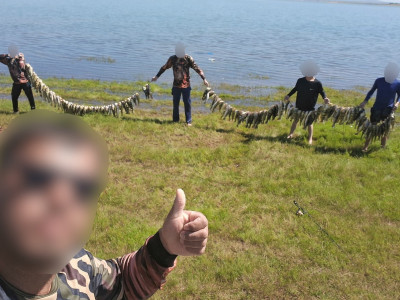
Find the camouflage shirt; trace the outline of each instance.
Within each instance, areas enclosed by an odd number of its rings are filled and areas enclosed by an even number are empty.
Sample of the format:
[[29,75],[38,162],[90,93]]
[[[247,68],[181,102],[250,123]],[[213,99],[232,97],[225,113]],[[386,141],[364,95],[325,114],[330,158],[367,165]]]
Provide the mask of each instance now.
[[161,68],[156,76],[159,77],[168,69],[172,67],[173,69],[174,79],[173,86],[179,88],[185,88],[190,87],[190,68],[194,69],[200,76],[204,81],[205,77],[203,72],[197,65],[194,60],[191,56],[187,55],[183,58],[178,58],[175,54],[168,59],[166,64]]
[[2,54],[1,56],[0,54],[0,62],[8,66],[9,72],[15,84],[23,84],[28,82],[28,80],[25,74],[25,60],[23,59],[19,59],[13,58],[6,54]]
[[[116,259],[107,260],[103,260],[96,258],[89,252],[83,249],[77,254],[62,271],[58,273],[53,282],[51,290],[47,295],[41,296],[29,295],[19,290],[7,283],[4,279],[0,278],[0,300],[23,300],[27,299],[54,300],[79,300],[84,299],[88,300],[97,299],[103,300],[136,299],[147,299],[165,284],[167,274],[174,268],[176,256],[171,255],[163,248],[160,240],[158,234],[148,239],[143,247],[136,252],[121,257]],[[171,265],[169,268],[161,265]]]

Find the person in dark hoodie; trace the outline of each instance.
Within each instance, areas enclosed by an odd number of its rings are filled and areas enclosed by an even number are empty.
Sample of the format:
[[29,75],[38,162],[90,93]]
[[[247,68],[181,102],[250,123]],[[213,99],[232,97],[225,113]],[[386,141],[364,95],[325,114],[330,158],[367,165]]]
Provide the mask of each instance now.
[[26,75],[25,68],[25,59],[23,53],[18,53],[18,48],[9,46],[9,54],[0,54],[0,62],[8,66],[9,72],[11,77],[13,81],[12,92],[11,91],[13,109],[14,113],[19,113],[18,103],[18,99],[23,89],[29,101],[30,106],[33,111],[35,108],[35,103],[33,94],[30,82]]

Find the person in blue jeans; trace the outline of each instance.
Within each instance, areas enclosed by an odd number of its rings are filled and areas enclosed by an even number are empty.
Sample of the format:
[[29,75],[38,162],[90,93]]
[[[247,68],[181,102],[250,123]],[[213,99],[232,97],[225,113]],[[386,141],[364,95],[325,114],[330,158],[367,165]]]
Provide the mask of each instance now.
[[[376,124],[384,120],[389,117],[391,113],[395,111],[399,107],[400,93],[400,82],[397,78],[400,72],[400,67],[393,63],[389,63],[385,69],[385,76],[380,78],[376,79],[372,88],[367,94],[365,99],[360,105],[360,107],[364,108],[376,90],[377,92],[376,100],[371,109],[371,113],[370,118],[371,123]],[[367,152],[371,140],[367,139],[364,147],[362,150],[363,152]],[[385,148],[388,137],[384,136],[381,140],[381,147]],[[397,94],[397,100],[395,99]]]
[[173,122],[179,122],[179,107],[181,96],[184,102],[186,122],[188,126],[192,126],[191,107],[191,100],[190,96],[191,92],[190,79],[190,68],[194,69],[199,75],[202,78],[205,85],[209,87],[209,85],[202,70],[198,67],[193,58],[185,53],[185,47],[182,43],[178,43],[175,49],[175,55],[170,57],[165,65],[161,67],[159,71],[156,76],[152,78],[152,82],[155,82],[168,68],[173,68],[174,79],[172,91],[173,99]]

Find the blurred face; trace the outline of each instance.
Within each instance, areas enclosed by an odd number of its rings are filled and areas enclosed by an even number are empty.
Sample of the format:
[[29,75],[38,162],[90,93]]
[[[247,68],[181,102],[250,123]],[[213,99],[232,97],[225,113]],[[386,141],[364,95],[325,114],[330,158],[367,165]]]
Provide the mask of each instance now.
[[396,80],[400,72],[400,68],[397,64],[393,63],[389,63],[386,67],[384,73],[385,77],[385,81],[391,84]]
[[18,55],[19,51],[18,47],[14,44],[11,44],[8,48],[8,52],[11,57],[15,57],[15,59]]
[[175,49],[175,53],[178,58],[182,58],[185,57],[185,47],[184,45],[179,43],[179,44],[176,45]]
[[304,77],[312,77],[316,76],[319,72],[320,71],[319,67],[315,61],[309,60],[310,61],[306,61],[301,64],[300,69]]
[[0,171],[0,241],[3,253],[24,267],[41,273],[50,274],[58,272],[79,250],[88,238],[95,214],[95,208],[103,181],[104,167],[100,160],[100,156],[91,144],[79,142],[73,142],[64,138],[44,137],[28,141],[16,151],[6,168]]

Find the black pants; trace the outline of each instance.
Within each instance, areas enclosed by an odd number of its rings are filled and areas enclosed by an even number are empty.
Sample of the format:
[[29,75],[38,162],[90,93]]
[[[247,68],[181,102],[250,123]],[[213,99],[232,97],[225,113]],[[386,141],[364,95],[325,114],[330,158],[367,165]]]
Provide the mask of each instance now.
[[393,107],[388,107],[382,110],[378,110],[373,107],[371,109],[370,119],[371,123],[375,123],[374,124],[381,122],[379,121],[383,121],[388,118],[393,111]]
[[30,106],[32,110],[35,109],[35,103],[31,86],[29,82],[28,83],[22,84],[13,84],[11,95],[12,97],[13,110],[14,112],[18,112],[19,111],[18,106],[18,99],[21,93],[21,90],[24,90],[25,94],[29,100]]

